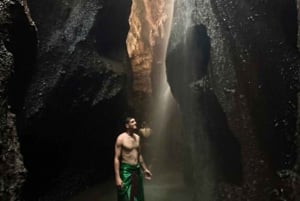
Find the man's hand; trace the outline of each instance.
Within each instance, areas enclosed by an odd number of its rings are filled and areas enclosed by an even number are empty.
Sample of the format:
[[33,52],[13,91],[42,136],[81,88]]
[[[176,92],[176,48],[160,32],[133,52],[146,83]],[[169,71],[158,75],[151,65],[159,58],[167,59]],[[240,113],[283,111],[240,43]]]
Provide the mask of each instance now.
[[151,180],[152,173],[147,169],[145,170],[144,171],[144,178],[148,180]]
[[116,184],[117,188],[121,189],[123,184],[123,183],[120,177],[118,178],[116,178]]

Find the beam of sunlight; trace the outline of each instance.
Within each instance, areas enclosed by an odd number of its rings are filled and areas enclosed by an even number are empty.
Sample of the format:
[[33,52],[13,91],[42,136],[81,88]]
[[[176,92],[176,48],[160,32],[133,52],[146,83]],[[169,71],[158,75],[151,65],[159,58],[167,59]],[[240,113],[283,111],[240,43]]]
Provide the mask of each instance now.
[[[150,142],[145,151],[151,154],[144,157],[153,174],[153,178],[151,182],[146,182],[145,192],[147,200],[171,200],[181,198],[188,198],[183,180],[183,174],[176,165],[180,159],[180,152],[183,152],[178,145],[182,145],[182,134],[181,121],[176,102],[171,93],[170,88],[167,82],[165,61],[173,14],[174,0],[159,0],[155,1],[141,0],[133,0],[132,12],[130,19],[130,29],[127,40],[127,46],[131,61],[133,72],[133,91],[146,97],[143,100],[136,98],[134,102],[142,102],[141,105],[145,105],[142,117],[147,122],[151,129],[151,134],[146,139]],[[151,99],[151,101],[145,101],[145,99]],[[158,197],[152,197],[156,194]],[[158,194],[153,192],[160,192]],[[176,153],[173,155],[169,154]]]

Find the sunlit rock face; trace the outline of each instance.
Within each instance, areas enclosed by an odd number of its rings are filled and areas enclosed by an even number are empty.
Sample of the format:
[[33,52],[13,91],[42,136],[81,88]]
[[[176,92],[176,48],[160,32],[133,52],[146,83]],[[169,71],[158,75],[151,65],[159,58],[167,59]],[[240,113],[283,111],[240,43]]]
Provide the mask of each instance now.
[[[17,116],[17,127],[25,164],[28,170],[28,176],[24,188],[24,200],[65,200],[74,193],[113,174],[113,146],[116,135],[123,130],[123,120],[128,111],[127,98],[127,92],[130,85],[129,80],[131,74],[128,55],[126,49],[126,39],[129,28],[128,20],[131,7],[131,1],[101,1],[91,0],[85,1],[69,0],[63,1],[29,0],[28,5],[37,29],[38,43],[31,42],[32,46],[28,46],[27,53],[32,52],[36,57],[25,64],[28,71],[21,68],[17,72],[25,71],[27,78],[13,77],[11,84],[13,89],[24,89],[19,93],[12,93],[10,98]],[[33,50],[34,44],[38,49]]]
[[[299,188],[295,182],[296,140],[297,94],[299,87],[299,54],[297,48],[297,8],[294,1],[213,1],[200,0],[196,1],[175,1],[174,16],[167,58],[167,75],[172,91],[182,110],[187,131],[188,148],[191,153],[191,170],[195,178],[189,178],[195,189],[195,201],[204,196],[207,200],[276,200],[281,199],[296,200],[296,192]],[[234,157],[230,160],[230,154],[234,152]],[[200,191],[204,185],[207,191]],[[189,35],[193,29],[195,35]]]
[[149,113],[149,106],[154,95],[158,90],[161,85],[161,76],[164,75],[164,59],[166,47],[169,31],[169,27],[171,16],[170,8],[172,1],[168,0],[153,1],[141,0],[143,1],[135,0],[132,3],[132,11],[129,19],[130,27],[127,40],[127,47],[131,63],[133,75],[132,80],[133,99],[131,100],[135,107],[140,108],[143,114],[138,114],[138,117],[142,118],[147,118],[145,113]]
[[151,34],[149,22],[146,21],[146,17],[150,8],[151,11],[151,7],[147,7],[144,1],[133,1],[132,6],[132,11],[129,19],[130,27],[127,40],[127,47],[129,56],[131,60],[133,75],[133,90],[137,92],[143,93],[149,96],[152,92],[151,81],[150,72],[151,74],[152,54],[150,41],[150,32]]
[[[1,187],[0,192],[0,200],[7,201],[14,201],[21,200],[20,193],[21,186],[25,180],[26,170],[24,166],[22,157],[20,153],[20,145],[18,139],[16,128],[16,120],[14,112],[9,101],[9,82],[11,79],[12,75],[16,73],[16,66],[20,63],[16,63],[15,59],[17,58],[22,51],[24,47],[20,40],[14,40],[20,37],[20,33],[16,32],[20,27],[24,28],[24,32],[23,39],[31,40],[28,33],[32,33],[30,23],[24,11],[24,7],[17,1],[0,1],[0,26],[1,28],[0,35],[0,100],[1,104],[0,109],[0,166],[1,171],[0,184]],[[23,61],[28,61],[24,56]],[[30,54],[25,54],[26,56],[30,56]]]

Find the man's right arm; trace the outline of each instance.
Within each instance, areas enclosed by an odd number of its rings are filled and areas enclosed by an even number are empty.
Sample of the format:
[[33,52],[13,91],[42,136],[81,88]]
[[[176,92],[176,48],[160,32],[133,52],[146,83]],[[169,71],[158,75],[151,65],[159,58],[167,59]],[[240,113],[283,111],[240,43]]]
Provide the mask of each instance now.
[[122,181],[120,177],[120,170],[119,172],[120,164],[120,158],[121,154],[122,142],[121,137],[119,136],[116,141],[115,146],[114,164],[115,177],[116,185],[118,188],[122,187]]

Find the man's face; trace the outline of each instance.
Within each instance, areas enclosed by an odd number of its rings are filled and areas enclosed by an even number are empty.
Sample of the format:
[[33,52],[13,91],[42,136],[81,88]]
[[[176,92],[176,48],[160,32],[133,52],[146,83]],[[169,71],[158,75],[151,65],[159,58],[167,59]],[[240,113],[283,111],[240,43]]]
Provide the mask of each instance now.
[[130,119],[130,121],[126,124],[126,128],[134,130],[137,129],[137,124],[134,118]]

